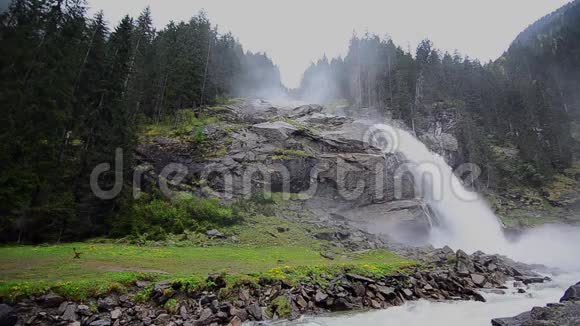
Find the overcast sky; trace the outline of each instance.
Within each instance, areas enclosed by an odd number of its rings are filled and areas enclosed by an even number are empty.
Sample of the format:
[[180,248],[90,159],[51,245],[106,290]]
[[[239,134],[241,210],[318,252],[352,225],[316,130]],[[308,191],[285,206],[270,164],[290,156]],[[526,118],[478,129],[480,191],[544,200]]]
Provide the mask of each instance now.
[[159,30],[171,20],[186,20],[201,9],[205,10],[213,24],[217,24],[221,32],[231,31],[241,42],[246,50],[267,52],[281,70],[283,81],[289,87],[297,86],[306,67],[313,61],[325,54],[330,57],[346,54],[349,39],[355,30],[361,35],[366,31],[382,35],[390,35],[397,45],[414,50],[419,41],[425,38],[431,39],[437,48],[450,51],[459,50],[462,54],[485,61],[498,58],[520,31],[539,18],[565,4],[570,0],[379,0],[338,1],[334,0],[295,0],[289,1],[267,0],[89,0],[92,13],[102,8],[109,22],[115,25],[124,14],[137,15],[147,4],[151,7],[155,24]]

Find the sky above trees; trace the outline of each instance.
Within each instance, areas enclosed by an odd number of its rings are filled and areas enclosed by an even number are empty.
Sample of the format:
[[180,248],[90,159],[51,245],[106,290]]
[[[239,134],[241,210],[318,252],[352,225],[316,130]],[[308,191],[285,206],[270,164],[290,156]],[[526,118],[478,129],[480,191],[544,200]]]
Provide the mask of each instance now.
[[362,0],[357,1],[307,0],[283,1],[259,0],[232,1],[222,0],[122,0],[89,0],[92,13],[102,8],[108,21],[115,25],[126,13],[135,16],[146,6],[151,6],[155,26],[160,29],[171,20],[186,20],[199,10],[204,9],[213,23],[217,24],[221,32],[233,31],[247,50],[266,51],[280,68],[283,81],[288,87],[298,87],[303,71],[323,53],[330,57],[346,54],[348,41],[355,30],[360,36],[366,31],[380,35],[389,35],[400,46],[413,52],[420,40],[430,38],[438,48],[452,52],[456,49],[465,55],[485,61],[495,59],[503,53],[517,34],[539,18],[565,4],[569,0],[490,0],[484,1],[462,0],[396,0],[384,1]]

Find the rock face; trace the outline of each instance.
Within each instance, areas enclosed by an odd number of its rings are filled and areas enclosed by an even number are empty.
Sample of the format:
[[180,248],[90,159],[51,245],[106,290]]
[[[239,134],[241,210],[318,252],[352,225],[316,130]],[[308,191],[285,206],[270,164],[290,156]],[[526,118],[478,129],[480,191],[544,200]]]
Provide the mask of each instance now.
[[545,307],[534,307],[531,311],[523,313],[517,316],[508,318],[498,318],[492,320],[492,325],[497,326],[528,326],[543,325],[566,326],[571,326],[580,325],[580,282],[568,289],[560,300],[560,303],[555,303],[549,304]]
[[360,227],[371,233],[380,233],[387,234],[389,238],[397,242],[413,244],[428,244],[420,242],[420,239],[427,239],[433,223],[432,219],[432,215],[427,206],[420,201],[416,200],[399,200],[362,206],[347,210],[343,210],[339,212],[334,212],[335,216],[340,216],[355,223],[359,223]]
[[[378,120],[358,120],[326,112],[324,107],[317,105],[308,105],[296,107],[274,107],[264,102],[244,102],[215,110],[223,122],[205,126],[203,131],[206,141],[214,147],[203,155],[186,143],[162,137],[154,138],[138,147],[137,154],[143,174],[142,178],[147,182],[157,183],[170,162],[178,164],[185,173],[185,180],[179,185],[169,185],[172,189],[193,192],[200,196],[216,196],[226,200],[235,200],[241,197],[247,198],[255,193],[267,191],[299,194],[305,208],[310,210],[322,221],[339,215],[348,220],[361,215],[366,216],[367,220],[353,220],[361,230],[374,233],[384,233],[388,230],[396,230],[389,235],[399,242],[424,237],[432,222],[427,208],[415,198],[413,181],[409,174],[397,170],[406,161],[400,154],[384,153],[375,139],[368,134]],[[451,151],[454,147],[452,138],[444,135],[443,146]],[[362,211],[366,214],[353,214]]]

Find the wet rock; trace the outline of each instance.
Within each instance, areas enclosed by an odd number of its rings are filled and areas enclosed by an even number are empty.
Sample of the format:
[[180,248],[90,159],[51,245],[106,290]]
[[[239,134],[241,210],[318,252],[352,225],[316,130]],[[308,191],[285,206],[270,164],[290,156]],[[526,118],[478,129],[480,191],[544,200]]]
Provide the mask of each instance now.
[[411,290],[407,289],[403,289],[402,292],[404,296],[408,299],[412,299],[413,295],[413,292]]
[[459,275],[466,276],[470,274],[470,271],[474,270],[473,269],[473,263],[469,255],[463,251],[462,250],[458,250],[456,254],[456,258],[457,260],[455,268],[455,270]]
[[543,282],[549,280],[543,277],[533,277],[519,276],[521,277],[516,277],[516,279],[522,282],[526,285],[538,283],[545,283]]
[[571,301],[575,301],[580,300],[580,282],[576,283],[578,284],[572,286],[567,289],[563,296],[560,300],[560,302]]
[[[514,317],[508,318],[499,318],[492,320],[492,325],[497,326],[571,326],[580,325],[580,301],[572,299],[570,300],[565,300],[560,303],[549,304],[545,307],[534,307],[531,311],[523,313]],[[562,300],[569,294],[573,298],[576,293],[577,289],[572,290],[568,289]],[[572,288],[579,285],[577,284],[571,287]]]
[[293,109],[291,117],[295,118],[322,112],[324,108],[323,106],[316,104],[310,104],[308,105],[304,105]]
[[526,312],[517,316],[509,318],[500,318],[492,319],[492,321],[491,322],[493,326],[519,326],[523,325],[523,323],[529,320],[531,315],[530,312]]

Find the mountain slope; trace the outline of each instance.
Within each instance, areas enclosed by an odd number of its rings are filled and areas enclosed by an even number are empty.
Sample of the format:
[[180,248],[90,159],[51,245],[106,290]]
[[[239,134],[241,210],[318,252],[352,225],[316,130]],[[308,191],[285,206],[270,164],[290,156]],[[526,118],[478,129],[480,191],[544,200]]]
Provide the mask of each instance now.
[[580,117],[580,95],[577,90],[580,83],[580,1],[576,0],[540,19],[518,35],[502,59],[515,60],[526,63],[529,76],[533,79],[542,81],[558,95],[565,111],[577,119]]

